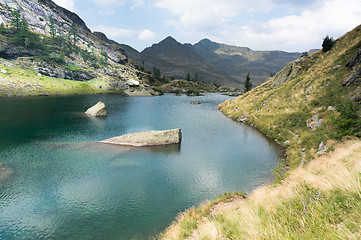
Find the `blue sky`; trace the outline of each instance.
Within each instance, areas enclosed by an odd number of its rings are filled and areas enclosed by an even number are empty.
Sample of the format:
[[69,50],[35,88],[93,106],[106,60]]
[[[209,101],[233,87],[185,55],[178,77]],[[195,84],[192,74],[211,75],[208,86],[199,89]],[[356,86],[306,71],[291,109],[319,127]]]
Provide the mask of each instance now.
[[52,0],[57,4],[77,13],[86,23],[92,31],[100,31],[106,34],[109,38],[121,43],[127,44],[140,51],[154,43],[158,42],[170,35],[182,43],[195,43],[204,38],[208,38],[213,41],[232,45],[249,47],[254,50],[278,50],[303,52],[313,48],[321,48],[322,40],[326,35],[337,38],[361,24],[361,0],[355,0],[210,0]]

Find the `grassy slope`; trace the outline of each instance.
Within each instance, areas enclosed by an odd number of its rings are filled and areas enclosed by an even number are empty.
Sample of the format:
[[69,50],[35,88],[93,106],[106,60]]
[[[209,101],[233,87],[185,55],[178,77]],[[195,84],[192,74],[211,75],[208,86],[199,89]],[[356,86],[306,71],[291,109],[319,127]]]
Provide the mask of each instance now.
[[[346,68],[346,62],[353,57],[361,46],[361,25],[358,28],[339,39],[333,49],[326,53],[320,51],[306,58],[299,66],[302,70],[302,74],[277,88],[271,89],[271,80],[251,91],[232,101],[228,101],[220,105],[220,109],[227,115],[236,120],[247,112],[247,122],[253,125],[269,136],[277,141],[285,147],[287,151],[289,163],[292,169],[301,163],[302,157],[307,162],[313,158],[318,150],[319,145],[322,141],[326,143],[328,141],[330,146],[333,141],[329,140],[338,138],[344,134],[338,124],[347,116],[342,116],[342,111],[346,109],[349,102],[349,92],[356,92],[355,88],[347,88],[342,86],[342,83],[352,72]],[[318,114],[320,118],[324,121],[321,127],[311,131],[306,125],[306,121],[311,119],[314,114]],[[327,106],[334,106],[339,111],[329,111]],[[301,149],[305,149],[305,157]]]
[[89,81],[77,81],[55,78],[44,76],[39,76],[32,70],[24,69],[17,66],[13,68],[0,64],[0,69],[6,70],[7,74],[0,73],[0,96],[25,96],[48,95],[82,94],[100,93],[111,92],[111,87],[107,81],[107,77],[105,76]]
[[360,182],[361,174],[361,141],[353,141],[340,146],[331,154],[319,158],[313,161],[305,167],[301,167],[291,172],[289,176],[280,184],[275,187],[265,186],[257,189],[246,199],[233,197],[230,202],[224,198],[203,205],[196,209],[191,209],[177,217],[177,222],[172,225],[159,237],[163,239],[295,239],[361,239],[361,186]]
[[[267,82],[248,93],[220,105],[220,109],[235,120],[247,113],[247,122],[253,125],[285,147],[288,155],[287,160],[292,170],[286,178],[277,186],[265,186],[254,191],[247,199],[234,195],[223,197],[181,214],[177,219],[159,238],[166,239],[357,239],[361,238],[361,187],[360,183],[361,173],[361,142],[357,140],[344,143],[336,143],[352,129],[358,129],[358,126],[353,126],[354,122],[348,122],[346,111],[350,103],[348,99],[352,95],[358,94],[359,89],[354,87],[347,88],[342,86],[342,82],[352,73],[345,65],[361,46],[361,25],[338,40],[333,49],[326,53],[318,52],[306,58],[299,66],[302,70],[301,75],[276,88],[271,88],[271,82]],[[322,140],[328,145],[333,152],[312,161]],[[314,130],[310,130],[305,123],[316,114],[323,119],[323,124]],[[328,106],[335,106],[337,111],[327,110]]]

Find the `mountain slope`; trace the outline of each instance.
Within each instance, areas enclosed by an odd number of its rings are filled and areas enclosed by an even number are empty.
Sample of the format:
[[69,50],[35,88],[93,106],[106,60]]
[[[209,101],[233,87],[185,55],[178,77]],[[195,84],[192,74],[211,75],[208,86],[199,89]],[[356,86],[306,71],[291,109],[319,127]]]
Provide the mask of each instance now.
[[171,37],[168,37],[157,44],[155,44],[150,47],[143,50],[140,54],[140,61],[144,63],[146,68],[151,69],[155,66],[158,67],[165,76],[173,76],[176,78],[186,78],[187,73],[190,73],[193,77],[196,72],[201,80],[213,83],[232,82],[227,74],[219,69],[207,64],[202,57],[198,55],[191,45],[181,44]]
[[[277,186],[265,186],[257,189],[247,197],[242,193],[227,194],[196,209],[191,209],[179,216],[176,223],[169,227],[159,238],[166,239],[359,239],[361,230],[361,199],[360,195],[361,145],[359,138],[361,134],[361,120],[360,116],[361,96],[361,25],[337,40],[331,51],[325,52],[319,51],[310,56],[302,58],[289,64],[271,79],[260,86],[232,100],[227,101],[219,106],[220,110],[233,119],[250,124],[275,140],[287,150],[287,165],[281,160],[275,171]],[[285,172],[289,168],[293,170]]]
[[206,39],[204,39],[194,45],[188,44],[182,44],[170,37],[168,37],[159,43],[147,48],[140,53],[126,45],[122,45],[128,55],[132,57],[147,68],[151,70],[155,67],[159,68],[164,75],[169,76],[174,76],[178,78],[185,78],[188,73],[192,75],[197,73],[201,81],[203,81],[236,87],[242,87],[247,74],[249,71],[254,85],[258,85],[262,83],[269,77],[271,73],[275,73],[282,69],[287,63],[300,57],[301,53],[290,53],[279,51],[254,51],[245,47],[239,47],[216,43]]
[[[80,86],[79,91],[83,93],[102,92],[124,92],[132,89],[131,94],[135,94],[134,86],[126,84],[129,79],[139,80],[138,90],[146,88],[150,91],[147,79],[148,74],[142,72],[134,61],[128,58],[119,44],[110,40],[103,34],[98,32],[92,33],[81,18],[76,14],[58,6],[50,0],[23,0],[0,0],[0,56],[4,74],[11,72],[13,78],[8,78],[1,82],[2,96],[62,94],[75,93],[74,85]],[[41,90],[37,91],[36,84],[32,85],[25,81],[26,78],[21,78],[17,81],[14,80],[23,73],[20,70],[29,70],[29,79],[36,79],[42,76],[51,77],[46,80],[54,83],[50,89],[48,84],[42,85]],[[12,21],[17,18],[15,12],[19,12],[19,22],[25,21],[27,23],[21,25],[22,29],[13,26]],[[71,84],[67,81],[58,84],[58,79],[66,79],[84,82]],[[54,91],[58,85],[60,91]],[[30,85],[26,90],[23,85]],[[65,90],[61,85],[68,86]],[[81,86],[87,88],[85,92]],[[6,77],[0,74],[0,78]],[[140,82],[138,77],[143,78]],[[13,71],[19,68],[19,71]]]
[[270,75],[271,73],[275,73],[282,69],[287,63],[300,57],[300,53],[291,53],[280,51],[254,51],[248,48],[244,47],[231,46],[224,44],[215,43],[207,39],[204,39],[193,45],[194,48],[202,58],[206,60],[207,63],[215,67],[222,69],[231,76],[231,78],[240,83],[243,83],[249,72],[252,78],[252,82],[256,85],[263,83]]
[[[222,104],[219,108],[234,119],[246,120],[250,124],[257,126],[260,130],[286,147],[288,152],[290,165],[294,167],[303,162],[307,162],[313,158],[318,150],[321,142],[325,143],[331,139],[340,138],[344,135],[360,135],[359,117],[360,90],[359,83],[360,59],[358,58],[361,44],[360,26],[339,39],[330,52],[318,52],[289,64],[272,79],[251,92],[247,93],[236,99]],[[357,59],[354,64],[347,64],[353,59]]]

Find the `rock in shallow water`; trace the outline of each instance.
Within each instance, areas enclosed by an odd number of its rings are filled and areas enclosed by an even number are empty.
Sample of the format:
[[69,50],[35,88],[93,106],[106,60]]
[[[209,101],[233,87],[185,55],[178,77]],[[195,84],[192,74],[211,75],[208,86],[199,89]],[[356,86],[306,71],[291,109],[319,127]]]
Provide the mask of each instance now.
[[4,164],[0,162],[0,182],[3,182],[4,181],[14,174],[15,173],[11,170],[7,168],[6,168]]
[[174,144],[179,144],[181,141],[181,129],[176,129],[160,131],[154,131],[142,132],[127,134],[121,136],[108,139],[101,141],[101,143],[121,145],[142,147],[143,146],[154,146]]
[[96,117],[100,117],[107,116],[106,107],[104,103],[100,101],[97,104],[87,110],[85,113],[92,116]]

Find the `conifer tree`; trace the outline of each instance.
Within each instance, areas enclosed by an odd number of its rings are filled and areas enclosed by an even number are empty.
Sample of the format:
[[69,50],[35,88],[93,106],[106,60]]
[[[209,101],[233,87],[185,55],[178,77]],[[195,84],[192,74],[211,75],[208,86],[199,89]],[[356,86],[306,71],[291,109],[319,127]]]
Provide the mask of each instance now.
[[14,10],[12,13],[12,17],[11,22],[10,24],[12,29],[16,32],[18,32],[20,30],[21,24],[21,18],[20,11],[18,10]]
[[245,83],[244,84],[244,91],[247,92],[251,90],[252,88],[252,83],[250,79],[250,75],[248,72]]
[[326,36],[323,41],[322,46],[322,50],[323,52],[327,52],[331,50],[335,43],[336,42],[332,37]]
[[161,72],[159,68],[153,67],[153,74],[155,79],[157,80],[161,80]]
[[198,73],[195,73],[193,81],[194,80],[196,82],[200,81],[199,80]]
[[5,33],[6,31],[5,24],[2,22],[0,25],[0,33]]
[[50,35],[53,37],[51,38],[55,38],[56,34],[56,29],[54,19],[52,15],[50,15],[49,17],[49,21]]

